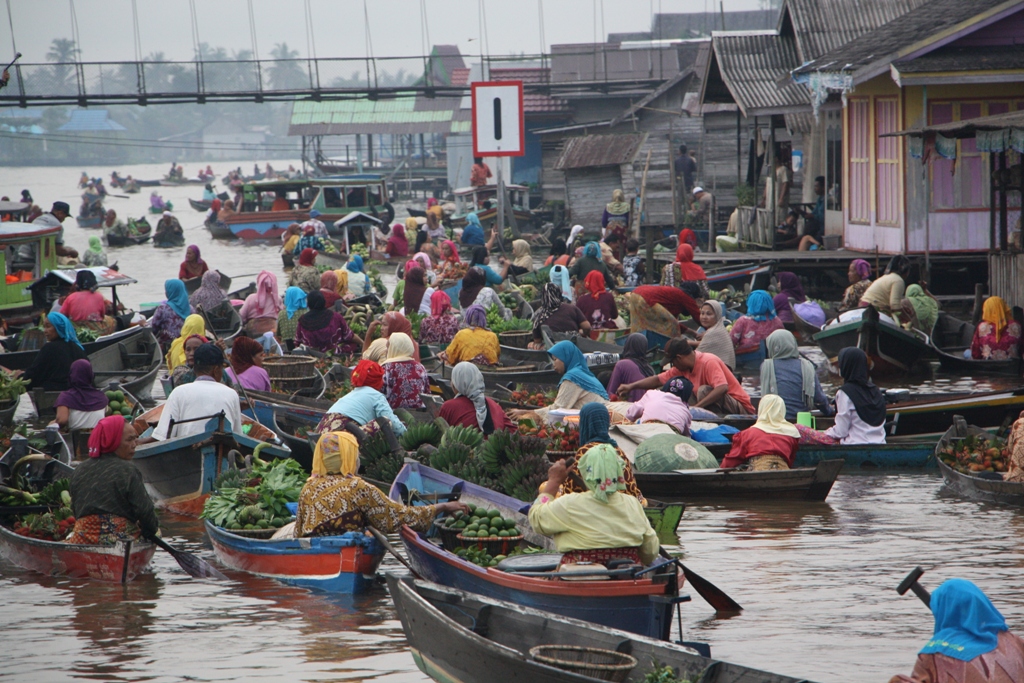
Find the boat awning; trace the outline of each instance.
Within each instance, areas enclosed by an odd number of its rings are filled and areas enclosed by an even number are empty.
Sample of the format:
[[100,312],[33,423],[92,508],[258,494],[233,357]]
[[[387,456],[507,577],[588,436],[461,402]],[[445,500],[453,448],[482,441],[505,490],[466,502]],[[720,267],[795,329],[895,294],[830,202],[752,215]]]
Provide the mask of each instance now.
[[334,222],[334,227],[341,228],[351,225],[374,224],[380,225],[384,221],[371,215],[355,211]]
[[75,269],[60,269],[48,271],[45,276],[29,287],[31,289],[39,285],[45,286],[47,279],[53,277],[70,284],[75,284],[78,272],[89,270],[96,276],[98,287],[112,287],[137,283],[134,279],[108,267],[104,266],[91,268]]
[[910,148],[911,156],[921,159],[925,145],[933,148],[942,157],[951,159],[956,157],[956,139],[975,138],[978,151],[998,153],[1013,150],[1024,154],[1024,111],[1018,111],[916,128],[881,135],[880,137],[894,137],[903,136],[910,137]]
[[18,214],[26,211],[32,206],[28,203],[8,201],[0,201],[0,214]]

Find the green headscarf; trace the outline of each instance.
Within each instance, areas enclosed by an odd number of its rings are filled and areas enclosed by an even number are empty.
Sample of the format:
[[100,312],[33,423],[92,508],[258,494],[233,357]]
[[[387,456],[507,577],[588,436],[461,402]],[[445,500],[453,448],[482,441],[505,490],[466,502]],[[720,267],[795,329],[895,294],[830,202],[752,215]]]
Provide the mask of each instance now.
[[798,344],[793,334],[786,330],[775,330],[766,340],[768,357],[761,365],[761,395],[778,394],[778,385],[775,371],[774,360],[789,359],[800,359],[802,387],[801,391],[806,409],[810,411],[814,408],[815,388],[815,369],[812,363],[799,355]]
[[89,251],[98,255],[102,255],[103,253],[102,244],[100,238],[96,236],[91,236],[89,239]]
[[923,332],[930,334],[933,327],[937,319],[939,308],[937,301],[926,294],[920,285],[914,284],[906,289],[905,296],[910,302],[914,309]]
[[615,448],[607,444],[601,444],[588,450],[580,460],[578,464],[578,470],[587,488],[599,502],[607,503],[609,495],[626,489],[624,477],[624,465]]

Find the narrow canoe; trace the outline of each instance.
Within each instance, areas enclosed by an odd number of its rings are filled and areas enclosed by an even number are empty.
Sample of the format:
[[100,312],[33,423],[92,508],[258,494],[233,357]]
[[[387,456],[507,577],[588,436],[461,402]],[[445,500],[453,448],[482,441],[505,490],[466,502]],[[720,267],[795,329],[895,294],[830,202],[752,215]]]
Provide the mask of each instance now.
[[951,316],[941,311],[930,336],[930,342],[939,359],[940,365],[943,370],[971,376],[984,375],[1006,375],[1020,377],[1022,369],[1022,360],[1018,358],[1002,360],[976,360],[964,357],[964,350],[970,350],[974,335],[975,326]]
[[828,358],[835,359],[844,347],[857,347],[864,351],[873,363],[872,373],[876,375],[895,375],[911,373],[923,361],[934,357],[934,351],[927,341],[926,335],[908,331],[879,319],[879,315],[873,307],[866,307],[860,319],[833,323],[812,336]]
[[153,246],[157,248],[172,248],[185,246],[185,237],[180,235],[154,237]]
[[[124,330],[120,330],[114,333],[100,337],[96,341],[83,344],[86,355],[91,354],[98,350],[143,333],[144,327],[133,327]],[[24,370],[31,366],[37,355],[38,349],[3,353],[3,367],[12,370]]]
[[102,215],[99,216],[78,216],[76,220],[80,228],[98,228],[102,227],[103,217]]
[[813,683],[806,679],[784,676],[704,657],[691,647],[640,636],[633,633],[549,613],[518,604],[414,579],[408,575],[389,572],[386,576],[390,595],[401,623],[414,660],[422,672],[437,681],[467,683],[491,683],[495,681],[528,681],[532,683],[582,683],[599,679],[572,673],[538,662],[529,654],[532,648],[541,645],[565,645],[589,647],[623,653],[635,658],[637,665],[624,680],[639,683],[653,666],[669,666],[676,669],[680,680],[728,683]]
[[991,434],[975,426],[969,426],[959,416],[935,446],[934,454],[945,483],[945,487],[957,495],[968,499],[1024,508],[1024,483],[1002,481],[1002,473],[990,472],[981,472],[974,474],[965,474],[951,468],[938,458],[938,454],[953,441],[970,436],[986,441],[992,438]]
[[209,210],[212,203],[211,201],[195,200],[190,198],[188,201],[191,207],[195,210],[201,212],[205,212]]
[[[184,281],[186,292],[190,295],[196,291],[201,285],[202,278],[198,277],[194,278],[190,278]],[[232,278],[218,271],[219,279],[218,287],[223,292],[228,292],[230,289]]]
[[122,235],[106,234],[105,238],[108,246],[112,247],[131,246],[146,243],[152,236],[148,234],[133,236],[126,236]]
[[365,591],[376,585],[375,573],[384,555],[384,550],[374,538],[361,533],[350,532],[337,536],[264,540],[244,537],[214,525],[207,520],[204,524],[218,560],[227,567],[257,575],[276,579],[289,584],[331,592],[351,594]]
[[148,541],[140,541],[129,544],[119,542],[114,545],[96,545],[74,544],[28,538],[17,534],[4,526],[0,526],[0,554],[8,561],[20,567],[38,572],[46,575],[120,582],[122,578],[126,551],[128,552],[128,569],[126,580],[130,581],[143,572],[149,565],[156,547]]
[[[404,525],[399,533],[411,567],[419,577],[454,588],[604,625],[614,625],[624,630],[654,638],[668,639],[677,591],[674,574],[625,580],[564,582],[520,575],[491,568],[485,569],[467,561],[429,541],[425,536]],[[503,517],[514,519],[528,542],[550,550],[553,546],[552,540],[533,531],[523,510],[529,504],[464,481],[464,487],[460,500],[499,510]],[[397,476],[389,494],[392,500],[402,501],[402,490],[417,490],[420,494],[447,493],[461,480],[418,463],[407,463]]]
[[935,469],[934,442],[926,441],[909,441],[885,444],[865,445],[841,445],[819,446],[801,445],[797,451],[794,464],[799,468],[816,466],[823,461],[839,459],[844,460],[844,471],[860,469]]
[[218,220],[208,220],[204,222],[205,228],[210,232],[212,237],[216,239],[232,239],[236,237],[229,227],[224,223]]
[[688,502],[698,500],[790,500],[825,501],[843,465],[843,460],[825,460],[818,463],[815,467],[765,471],[699,470],[658,473],[634,473],[637,483],[644,495],[665,501]]

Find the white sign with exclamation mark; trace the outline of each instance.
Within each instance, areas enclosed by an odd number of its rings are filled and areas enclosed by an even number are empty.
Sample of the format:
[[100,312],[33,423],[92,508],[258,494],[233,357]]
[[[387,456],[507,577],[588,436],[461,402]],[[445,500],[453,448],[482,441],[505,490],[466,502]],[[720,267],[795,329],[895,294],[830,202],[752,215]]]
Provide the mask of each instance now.
[[484,82],[472,84],[474,156],[520,156],[524,155],[523,87],[521,81],[505,81],[501,82]]

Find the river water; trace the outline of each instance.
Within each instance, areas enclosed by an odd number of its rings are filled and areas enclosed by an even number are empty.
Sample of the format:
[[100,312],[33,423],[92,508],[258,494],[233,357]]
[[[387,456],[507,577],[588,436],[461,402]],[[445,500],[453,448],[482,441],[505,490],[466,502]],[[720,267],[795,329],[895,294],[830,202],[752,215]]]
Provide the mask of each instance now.
[[[830,683],[884,681],[896,672],[908,672],[932,629],[931,615],[913,595],[898,596],[894,587],[918,564],[927,570],[922,583],[934,589],[943,579],[956,576],[974,580],[991,598],[1017,633],[1024,631],[1024,597],[1018,587],[1024,560],[1024,516],[1016,510],[958,500],[945,494],[938,474],[907,473],[859,474],[841,475],[827,502],[688,507],[678,531],[688,566],[720,587],[746,608],[742,615],[720,620],[698,596],[682,609],[685,638],[710,642],[716,657],[759,668]],[[416,669],[384,588],[356,598],[330,596],[231,571],[226,584],[189,579],[167,554],[157,554],[150,572],[126,587],[38,576],[0,560],[0,680],[31,681],[373,681],[384,683],[428,680]],[[202,227],[202,215],[188,208],[187,198],[201,195],[200,186],[159,188],[174,204],[190,243],[198,243],[211,266],[234,276],[266,269],[282,274],[277,244],[247,245],[214,241]],[[175,277],[183,250],[161,250],[145,245],[109,251],[127,273],[141,281],[119,293],[131,304],[162,299],[163,279]],[[79,168],[0,169],[0,193],[15,197],[28,187],[40,205],[63,199],[77,209]],[[200,522],[165,513],[161,525],[172,544],[214,559]],[[931,376],[916,379],[910,388],[922,391],[958,391],[1000,388],[1001,384],[956,377]],[[148,191],[127,200],[109,199],[121,217],[142,214],[148,205]],[[67,220],[66,243],[83,249],[90,233]],[[166,164],[118,168],[139,178],[159,178]],[[219,175],[236,164],[212,164]],[[86,169],[108,178],[110,169]]]

